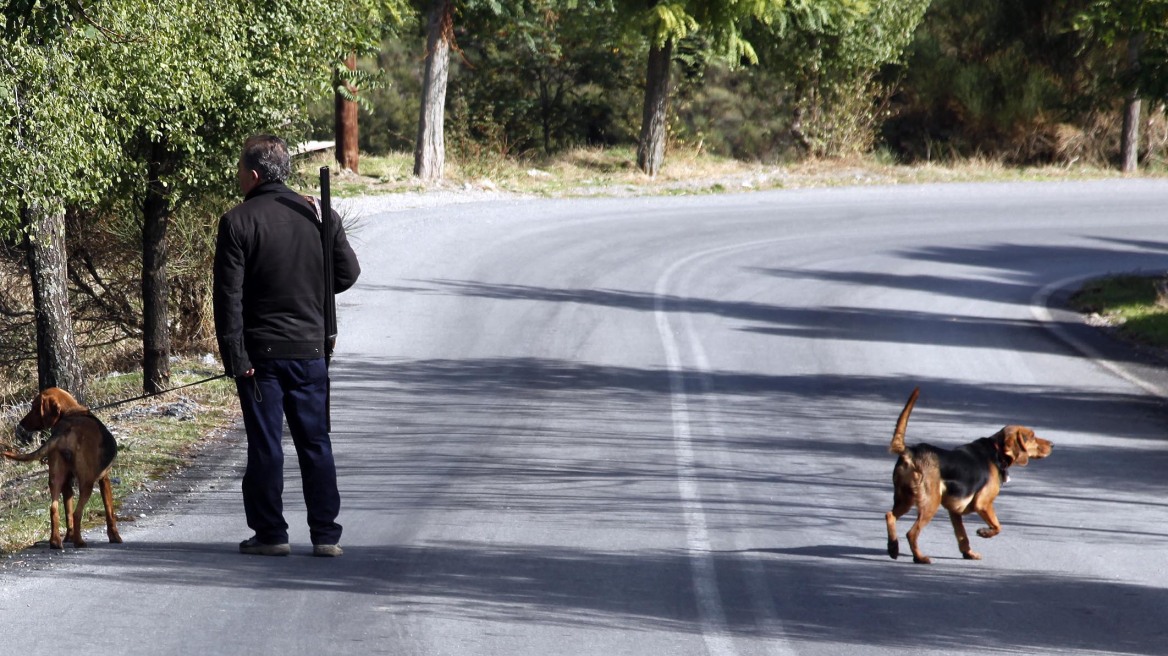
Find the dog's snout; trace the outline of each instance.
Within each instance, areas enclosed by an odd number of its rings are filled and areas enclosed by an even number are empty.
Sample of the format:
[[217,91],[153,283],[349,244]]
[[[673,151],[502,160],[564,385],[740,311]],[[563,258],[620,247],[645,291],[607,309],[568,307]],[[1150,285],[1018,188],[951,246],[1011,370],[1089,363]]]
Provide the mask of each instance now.
[[34,432],[27,430],[22,424],[17,424],[14,431],[17,439],[22,442],[30,442],[35,436]]
[[1044,458],[1051,454],[1053,447],[1053,443],[1048,440],[1036,437],[1035,436],[1035,441],[1038,447],[1036,455],[1033,457],[1040,458]]

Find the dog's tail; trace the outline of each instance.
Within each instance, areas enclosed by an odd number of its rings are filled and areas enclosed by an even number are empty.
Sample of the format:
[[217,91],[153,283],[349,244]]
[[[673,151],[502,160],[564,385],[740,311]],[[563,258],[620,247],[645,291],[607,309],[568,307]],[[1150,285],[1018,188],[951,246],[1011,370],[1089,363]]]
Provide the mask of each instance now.
[[905,439],[906,429],[909,417],[919,395],[919,386],[913,391],[908,400],[897,421],[896,428],[889,449],[892,454],[902,455],[906,452]]
[[54,445],[55,440],[51,438],[33,452],[26,453],[22,453],[6,450],[0,454],[9,459],[22,462],[28,462],[42,460],[48,455],[49,451]]

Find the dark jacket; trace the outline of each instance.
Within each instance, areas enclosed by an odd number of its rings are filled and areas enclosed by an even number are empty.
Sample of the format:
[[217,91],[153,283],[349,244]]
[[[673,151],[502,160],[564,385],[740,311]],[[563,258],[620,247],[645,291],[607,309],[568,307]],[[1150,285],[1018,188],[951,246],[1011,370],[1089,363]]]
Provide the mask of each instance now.
[[[315,211],[306,199],[279,182],[263,182],[249,193],[243,202],[220,217],[214,264],[213,300],[216,331],[226,373],[239,377],[252,368],[252,361],[268,359],[311,359],[324,357],[325,323],[324,315],[325,293],[321,232]],[[361,270],[338,216],[334,210],[334,291],[339,293],[353,286]]]

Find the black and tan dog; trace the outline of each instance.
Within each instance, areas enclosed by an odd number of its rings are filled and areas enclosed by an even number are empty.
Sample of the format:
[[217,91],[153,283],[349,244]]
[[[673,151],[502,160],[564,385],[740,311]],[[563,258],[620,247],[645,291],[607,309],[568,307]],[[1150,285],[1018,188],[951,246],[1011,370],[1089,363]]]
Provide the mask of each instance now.
[[[22,462],[40,460],[48,465],[50,501],[50,548],[62,549],[62,539],[58,533],[59,521],[58,497],[62,497],[65,507],[65,535],[77,547],[86,547],[81,531],[81,518],[96,483],[100,482],[100,489],[105,511],[108,538],[111,543],[122,543],[116,524],[109,471],[117,452],[117,444],[112,434],[88,409],[63,390],[54,387],[43,390],[33,401],[31,409],[18,425],[26,431],[52,430],[49,438],[38,450],[24,454],[4,450],[3,457]],[[73,486],[75,479],[78,487],[78,498],[75,512],[73,505]]]
[[892,510],[886,514],[889,555],[895,560],[900,553],[895,521],[915,506],[918,510],[918,518],[906,535],[916,563],[931,563],[930,559],[921,552],[918,545],[919,534],[942,506],[948,511],[963,558],[975,560],[982,558],[971,547],[962,519],[963,515],[975,512],[989,525],[976,531],[980,537],[990,538],[1002,531],[992,505],[1011,465],[1026,465],[1031,458],[1044,458],[1052,452],[1052,442],[1036,437],[1031,429],[1016,425],[1006,426],[993,435],[950,450],[924,444],[905,447],[905,433],[909,416],[919,395],[919,387],[913,391],[898,419],[890,447],[890,452],[900,456],[893,471],[894,501]]

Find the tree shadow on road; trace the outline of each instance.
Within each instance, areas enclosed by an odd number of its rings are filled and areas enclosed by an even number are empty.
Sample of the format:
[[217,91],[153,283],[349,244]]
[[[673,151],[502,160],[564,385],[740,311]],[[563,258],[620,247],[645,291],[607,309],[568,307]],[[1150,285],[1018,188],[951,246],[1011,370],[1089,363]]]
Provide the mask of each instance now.
[[[752,583],[768,593],[770,611],[761,615],[746,596],[723,598],[726,628],[735,637],[792,640],[907,650],[994,650],[1150,654],[1161,654],[1166,632],[1159,618],[1168,599],[1166,590],[1112,581],[1025,572],[943,558],[930,567],[891,561],[872,549],[828,545],[816,547],[711,553],[721,589],[740,589],[743,577],[762,575]],[[234,545],[129,543],[105,559],[112,565],[134,566],[136,584],[185,588],[244,588],[303,591],[374,597],[382,610],[419,619],[535,624],[640,631],[700,632],[702,624],[690,584],[690,556],[680,551],[602,551],[562,547],[510,547],[453,543],[398,547],[349,547],[341,559],[314,559],[298,552],[287,558],[244,557],[234,553]],[[100,567],[79,575],[97,580],[107,576]]]

